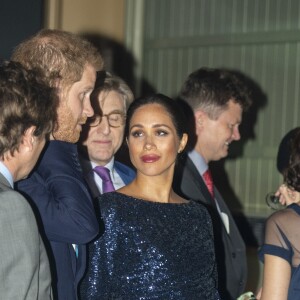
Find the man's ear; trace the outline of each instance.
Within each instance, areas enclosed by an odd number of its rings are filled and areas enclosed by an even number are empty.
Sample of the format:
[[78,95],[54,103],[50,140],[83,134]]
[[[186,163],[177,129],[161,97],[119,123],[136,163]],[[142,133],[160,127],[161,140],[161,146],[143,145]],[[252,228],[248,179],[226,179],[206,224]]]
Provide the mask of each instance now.
[[195,124],[196,128],[202,128],[204,123],[207,116],[206,113],[201,110],[197,110],[194,114],[195,120]]
[[31,151],[33,147],[36,137],[35,138],[34,134],[36,127],[34,126],[30,126],[25,132],[23,136],[22,142],[21,145],[22,146]]

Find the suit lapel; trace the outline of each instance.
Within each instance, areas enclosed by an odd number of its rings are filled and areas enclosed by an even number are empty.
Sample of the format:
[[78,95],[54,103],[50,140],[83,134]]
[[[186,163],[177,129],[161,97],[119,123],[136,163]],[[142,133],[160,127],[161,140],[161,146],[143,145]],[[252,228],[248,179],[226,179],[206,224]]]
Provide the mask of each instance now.
[[123,181],[125,185],[129,184],[133,179],[132,173],[131,175],[130,173],[131,169],[130,169],[125,166],[124,166],[120,163],[116,161],[114,166],[116,171]]
[[2,174],[1,172],[0,174],[0,189],[4,191],[5,190],[7,190],[12,189],[9,183],[6,179]]
[[[179,179],[181,183],[181,189],[185,197],[188,198],[193,199],[202,203],[209,207],[213,208],[213,213],[222,225],[225,232],[227,233],[227,231],[219,213],[217,210],[216,201],[212,198],[204,181],[202,177],[199,173],[195,166],[188,156],[186,156],[183,161],[180,162],[183,164],[179,164],[176,176],[182,176]],[[222,197],[214,185],[215,198],[218,202],[219,207],[221,211],[227,214],[229,219],[229,229],[231,230],[233,229],[232,220],[231,214],[224,202]],[[231,236],[227,234],[229,237]]]

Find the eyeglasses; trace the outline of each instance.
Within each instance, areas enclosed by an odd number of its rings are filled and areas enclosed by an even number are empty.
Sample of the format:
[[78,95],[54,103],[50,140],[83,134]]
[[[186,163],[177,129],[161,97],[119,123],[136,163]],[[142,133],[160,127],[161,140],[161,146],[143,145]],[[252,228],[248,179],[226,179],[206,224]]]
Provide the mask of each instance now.
[[116,128],[121,126],[124,125],[126,117],[124,113],[118,112],[119,113],[113,112],[109,114],[98,115],[94,115],[93,117],[87,119],[86,125],[90,126],[91,127],[95,127],[101,124],[103,117],[106,117],[109,125],[111,127]]

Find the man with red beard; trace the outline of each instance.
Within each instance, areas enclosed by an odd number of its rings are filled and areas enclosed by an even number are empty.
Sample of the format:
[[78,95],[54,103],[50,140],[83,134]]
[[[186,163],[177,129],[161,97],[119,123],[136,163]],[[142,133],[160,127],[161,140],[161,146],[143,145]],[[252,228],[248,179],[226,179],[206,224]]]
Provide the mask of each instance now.
[[90,95],[94,87],[97,71],[102,69],[103,61],[97,50],[87,41],[73,34],[57,30],[43,30],[20,44],[13,53],[12,60],[20,62],[29,69],[40,69],[50,87],[56,87],[59,98],[59,104],[57,110],[57,123],[51,135],[50,140],[42,157],[35,170],[29,178],[20,182],[17,187],[28,199],[32,203],[39,221],[40,229],[44,235],[45,243],[48,247],[48,254],[52,273],[54,298],[61,300],[72,300],[77,299],[77,285],[84,273],[86,265],[86,244],[98,234],[98,225],[91,199],[83,178],[78,158],[77,149],[75,144],[79,138],[82,126],[94,113],[90,103]]

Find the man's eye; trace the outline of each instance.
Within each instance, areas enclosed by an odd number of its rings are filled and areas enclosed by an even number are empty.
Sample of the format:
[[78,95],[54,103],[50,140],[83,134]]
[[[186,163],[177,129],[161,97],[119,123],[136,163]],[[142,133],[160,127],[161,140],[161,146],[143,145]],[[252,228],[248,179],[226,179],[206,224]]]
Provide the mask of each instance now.
[[86,93],[82,93],[79,95],[79,98],[82,102],[84,100]]
[[84,91],[86,92],[82,92],[79,97],[82,102],[85,98],[85,97],[89,95],[89,92],[88,92]]
[[122,117],[118,114],[113,114],[109,116],[109,119],[113,121],[117,121]]

